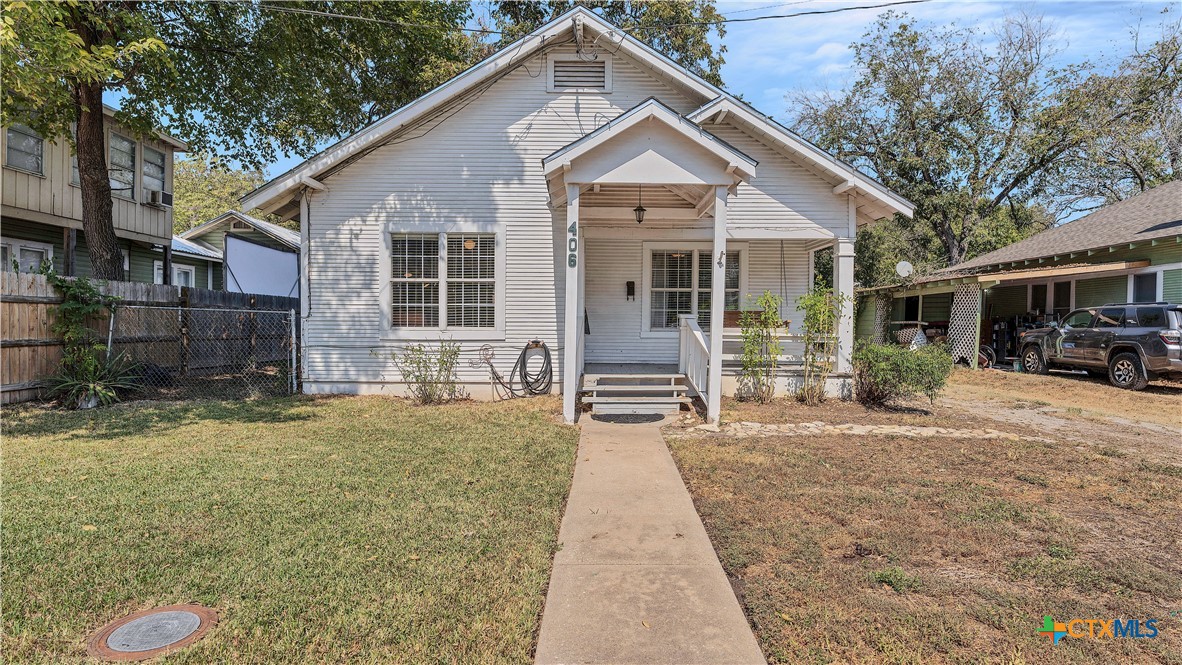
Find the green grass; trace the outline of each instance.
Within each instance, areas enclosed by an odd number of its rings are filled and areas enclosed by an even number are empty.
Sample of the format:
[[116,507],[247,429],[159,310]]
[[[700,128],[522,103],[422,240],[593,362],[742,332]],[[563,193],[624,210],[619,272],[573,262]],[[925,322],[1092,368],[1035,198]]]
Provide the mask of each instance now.
[[221,622],[203,641],[166,659],[169,663],[254,662],[528,662],[547,584],[558,526],[573,467],[578,432],[557,423],[552,400],[416,408],[389,398],[288,399],[243,402],[125,405],[87,413],[7,408],[3,426],[3,647],[6,662],[82,661],[87,635],[110,620],[156,605],[197,602],[217,609]]

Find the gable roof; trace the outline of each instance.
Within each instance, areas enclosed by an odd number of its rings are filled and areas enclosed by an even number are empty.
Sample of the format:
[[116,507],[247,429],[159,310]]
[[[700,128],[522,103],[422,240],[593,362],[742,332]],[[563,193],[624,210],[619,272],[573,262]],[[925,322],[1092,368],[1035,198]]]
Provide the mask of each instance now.
[[1026,239],[943,270],[960,272],[977,269],[986,269],[1004,264],[1072,254],[1122,245],[1182,236],[1182,180],[1160,185],[1126,200],[1106,206],[1086,216],[1039,233]]
[[884,217],[896,213],[912,216],[914,212],[914,204],[860,170],[828,153],[769,117],[759,113],[751,106],[729,95],[724,95],[709,102],[689,114],[688,119],[700,123],[712,117],[721,122],[728,114],[763,134],[769,139],[832,177],[843,181],[835,187],[835,193],[851,191],[866,203],[877,204]]
[[732,146],[714,136],[698,125],[689,121],[656,99],[649,98],[584,136],[543,158],[543,171],[548,176],[573,160],[593,149],[612,137],[646,120],[656,119],[720,159],[734,165],[735,176],[741,179],[753,177],[758,162]]
[[196,239],[214,230],[218,227],[233,220],[238,220],[249,224],[257,230],[278,242],[294,249],[300,249],[300,233],[257,218],[238,211],[227,211],[214,219],[186,231],[178,236],[183,239]]
[[[244,209],[275,210],[303,187],[321,188],[316,178],[322,177],[385,143],[392,134],[407,128],[481,85],[504,75],[567,32],[590,30],[612,40],[613,53],[621,53],[648,67],[660,78],[689,91],[705,101],[726,101],[738,107],[746,107],[730,94],[683,67],[583,6],[578,5],[431,91],[352,135],[336,143],[240,198]],[[833,169],[856,186],[865,185],[864,197],[880,202],[888,214],[899,212],[910,216],[914,208],[909,202],[854,168],[825,154]],[[757,123],[767,125],[770,132],[792,137],[789,148],[808,146],[801,154],[810,158],[819,159],[816,153],[825,153],[783,127],[758,114],[751,114]],[[705,111],[711,104],[707,104],[698,111]]]

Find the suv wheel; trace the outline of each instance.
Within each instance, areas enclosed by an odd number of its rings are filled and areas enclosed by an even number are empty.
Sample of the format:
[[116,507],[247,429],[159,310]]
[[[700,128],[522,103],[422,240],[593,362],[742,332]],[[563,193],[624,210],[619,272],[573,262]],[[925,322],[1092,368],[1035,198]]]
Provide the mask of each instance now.
[[1124,389],[1137,390],[1143,390],[1148,384],[1148,380],[1145,376],[1139,357],[1135,353],[1126,352],[1115,355],[1109,362],[1109,381],[1113,386]]
[[1040,349],[1034,345],[1030,345],[1024,350],[1022,358],[1022,365],[1025,372],[1032,374],[1047,374],[1047,367]]

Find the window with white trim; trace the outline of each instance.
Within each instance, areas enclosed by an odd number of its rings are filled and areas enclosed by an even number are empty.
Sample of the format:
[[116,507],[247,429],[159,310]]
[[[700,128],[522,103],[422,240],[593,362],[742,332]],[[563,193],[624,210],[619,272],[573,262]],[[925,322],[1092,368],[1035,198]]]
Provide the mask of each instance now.
[[[676,329],[679,324],[679,314],[697,314],[700,328],[709,329],[711,312],[712,250],[673,250],[660,249],[651,251],[649,314],[649,329],[655,331]],[[739,310],[740,295],[741,251],[728,251],[725,255],[724,310]]]
[[0,264],[4,271],[36,272],[45,261],[53,261],[53,245],[49,243],[9,238],[1,238],[0,243]]
[[1157,272],[1131,275],[1132,285],[1132,302],[1140,303],[1147,302],[1155,302],[1157,299],[1159,277]]
[[163,192],[165,177],[165,153],[145,146],[143,150],[142,185],[146,192],[154,191]]
[[6,129],[6,148],[5,165],[14,168],[43,176],[44,141],[37,133],[24,125],[14,124]]
[[[172,267],[172,285],[191,287],[195,286],[195,267],[184,265],[174,263]],[[164,284],[164,277],[163,261],[156,259],[153,263],[154,272],[153,283],[158,284]]]
[[497,239],[494,233],[449,232],[445,233],[391,233],[391,327],[395,329],[494,329],[497,323],[497,270],[496,265]]
[[110,136],[109,157],[109,181],[113,194],[120,197],[134,199],[135,193],[136,151],[136,142],[112,132]]

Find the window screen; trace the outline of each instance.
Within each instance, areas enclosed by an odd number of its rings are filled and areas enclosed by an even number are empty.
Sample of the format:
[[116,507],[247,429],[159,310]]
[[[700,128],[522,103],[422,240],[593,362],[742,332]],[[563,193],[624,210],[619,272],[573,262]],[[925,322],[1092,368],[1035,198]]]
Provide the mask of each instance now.
[[43,140],[31,129],[22,125],[14,125],[6,129],[6,165],[34,173],[43,174]]
[[161,152],[145,146],[143,150],[143,186],[145,190],[164,192],[165,170],[165,154]]
[[[495,234],[464,233],[434,234],[392,234],[392,326],[398,328],[495,328],[496,322],[497,239]],[[440,273],[440,262],[446,267]]]
[[[713,269],[710,251],[698,251],[698,282],[697,305],[698,322],[701,328],[708,331],[711,321],[711,288]],[[727,252],[725,256],[724,310],[737,311],[739,307],[740,293],[740,257],[738,252]]]
[[392,326],[397,327],[439,327],[439,234],[392,234]]
[[127,198],[134,198],[135,166],[135,159],[136,146],[135,142],[116,134],[110,134],[110,157],[109,176],[110,186],[114,194]]
[[447,327],[472,328],[495,328],[496,235],[492,234],[448,234],[446,258],[447,272]]
[[1143,302],[1156,302],[1157,298],[1157,273],[1151,273],[1147,274],[1133,275],[1133,301],[1138,303]]

